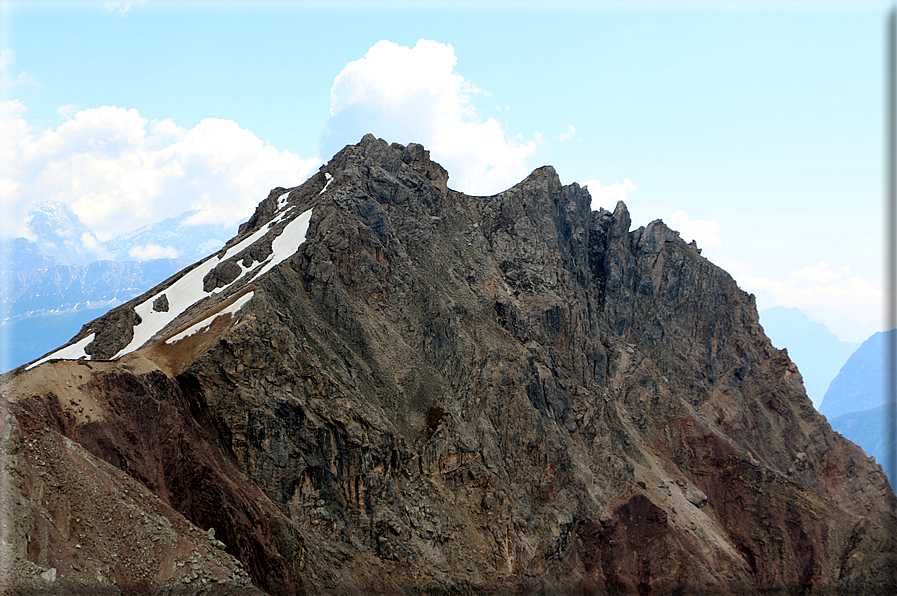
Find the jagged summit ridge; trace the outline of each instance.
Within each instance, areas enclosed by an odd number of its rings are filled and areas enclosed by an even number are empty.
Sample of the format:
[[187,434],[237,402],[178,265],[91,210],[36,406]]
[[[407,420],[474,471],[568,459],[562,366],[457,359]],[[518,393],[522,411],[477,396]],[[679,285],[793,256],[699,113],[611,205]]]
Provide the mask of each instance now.
[[[224,249],[85,328],[69,347],[80,345],[92,360],[55,360],[4,376],[3,394],[10,404],[9,433],[20,452],[30,455],[34,436],[63,436],[127,474],[201,530],[211,529],[261,589],[274,593],[536,593],[746,593],[848,590],[884,594],[894,592],[895,501],[880,468],[828,427],[807,399],[796,366],[763,335],[753,298],[660,221],[632,231],[626,206],[592,212],[586,188],[562,184],[552,167],[540,168],[508,191],[481,198],[450,190],[447,173],[418,145],[392,145],[369,136],[343,150],[301,187],[274,189]],[[64,504],[76,496],[33,499],[28,464],[19,463],[9,519],[29,520],[14,527],[9,542],[23,560],[48,551],[62,563],[78,555],[71,534],[30,532],[42,519],[73,528]],[[233,562],[204,553],[199,559],[217,574]],[[105,559],[94,553],[97,562],[76,563],[92,579]],[[164,548],[142,562],[150,569]],[[111,522],[90,518],[101,529]]]
[[[357,147],[376,147],[373,158],[346,148],[302,185],[293,189],[275,188],[260,204],[251,218],[240,227],[238,235],[217,252],[155,289],[88,325],[66,346],[31,364],[29,368],[54,358],[114,359],[133,351],[152,339],[160,339],[183,326],[185,319],[213,308],[236,292],[241,292],[255,280],[294,254],[304,241],[314,205],[333,186],[334,190],[358,174],[356,165],[362,157],[379,160],[378,171],[388,176],[398,175],[403,181],[410,180],[419,185],[422,181],[414,179],[416,175],[425,179],[443,192],[447,192],[448,173],[429,159],[429,152],[414,143],[406,148],[395,143],[385,155],[398,154],[401,160],[384,159],[382,142],[368,134]],[[166,305],[163,310],[157,310],[154,304],[157,300]],[[337,179],[328,171],[337,171]],[[351,192],[351,187],[340,192]]]

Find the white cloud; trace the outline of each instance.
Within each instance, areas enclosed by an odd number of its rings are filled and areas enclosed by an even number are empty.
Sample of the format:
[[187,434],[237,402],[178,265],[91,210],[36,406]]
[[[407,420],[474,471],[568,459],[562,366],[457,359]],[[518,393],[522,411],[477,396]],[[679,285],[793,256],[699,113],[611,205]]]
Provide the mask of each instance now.
[[101,244],[95,236],[89,232],[85,232],[80,235],[80,241],[81,245],[87,250],[92,252],[96,252],[102,250]]
[[682,210],[677,210],[669,218],[668,223],[670,228],[679,232],[681,238],[687,242],[695,241],[699,247],[716,247],[721,244],[720,231],[720,227],[715,220],[690,220],[688,214]]
[[622,183],[617,181],[609,185],[603,185],[597,180],[590,180],[585,184],[592,198],[591,209],[596,211],[600,208],[604,208],[613,212],[618,201],[625,201],[630,193],[639,187],[627,178]]
[[128,255],[132,258],[138,260],[147,260],[161,258],[177,258],[178,254],[176,250],[172,247],[165,247],[155,244],[147,244],[147,245],[133,248],[128,251]]
[[526,140],[519,135],[509,136],[497,120],[490,118],[484,121],[479,118],[473,99],[475,95],[489,95],[453,71],[457,60],[451,45],[420,39],[412,49],[383,39],[371,47],[363,58],[349,63],[336,77],[330,95],[331,117],[324,125],[318,152],[327,158],[347,144],[355,143],[368,132],[392,142],[422,144],[431,151],[431,156],[450,172],[450,187],[473,194],[488,194],[504,190],[525,177],[530,171],[525,162],[535,151],[539,139]]
[[570,124],[567,131],[558,135],[558,140],[565,141],[573,138],[577,136],[576,135],[574,125]]
[[27,123],[25,105],[19,101],[0,102],[0,160],[4,165],[0,180],[0,205],[6,213],[0,232],[4,236],[28,234],[21,228],[31,201],[57,200],[67,203],[83,222],[103,240],[190,209],[202,210],[191,222],[233,224],[250,214],[271,187],[299,185],[320,164],[316,158],[306,159],[287,151],[279,151],[230,120],[206,119],[188,131],[169,120],[150,122],[135,110],[106,106],[78,111],[55,129],[40,130]]
[[850,335],[850,328],[865,328],[881,318],[883,310],[883,291],[864,279],[851,275],[849,264],[834,269],[827,262],[819,262],[816,266],[803,268],[775,277],[756,275],[746,264],[733,260],[727,260],[722,265],[738,282],[745,291],[766,296],[766,302],[787,307],[797,307],[806,312],[811,312],[822,317],[828,326],[846,341],[861,341],[866,338],[861,331],[858,335]]

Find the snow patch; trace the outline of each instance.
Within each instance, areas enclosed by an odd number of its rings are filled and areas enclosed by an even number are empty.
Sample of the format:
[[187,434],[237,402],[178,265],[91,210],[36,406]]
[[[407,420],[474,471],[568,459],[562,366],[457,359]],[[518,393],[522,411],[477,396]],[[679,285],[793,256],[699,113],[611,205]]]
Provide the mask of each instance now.
[[269,232],[271,228],[282,220],[286,214],[290,212],[292,207],[279,214],[264,226],[234,246],[227,250],[225,254],[220,260],[225,261],[247,248],[263,237]]
[[324,194],[324,193],[328,188],[333,179],[333,178],[330,173],[326,172],[325,173],[325,177],[327,181],[324,188],[319,192],[319,195]]
[[86,354],[85,349],[94,339],[96,333],[92,333],[74,344],[65,347],[27,366],[26,371],[52,359],[57,359],[76,360],[83,358],[90,360],[90,355]]
[[249,292],[229,306],[221,311],[193,325],[186,330],[166,340],[165,344],[172,344],[196,333],[210,326],[217,317],[230,314],[232,319],[234,314],[240,310],[253,296],[255,292]]
[[[130,343],[115,355],[114,360],[137,349],[189,307],[211,294],[203,291],[203,278],[221,261],[217,256],[213,256],[186,274],[168,288],[138,305],[134,309],[141,319],[141,323],[133,327],[133,337]],[[163,293],[167,295],[170,309],[166,312],[158,312],[153,309],[153,301]]]
[[[267,234],[271,227],[281,221],[287,213],[288,213],[295,207],[290,207],[248,238],[241,242],[233,248],[228,250],[222,260],[226,260],[238,254],[247,247],[252,245],[255,241],[259,240]],[[219,288],[213,289],[211,293],[219,293],[232,285],[238,281],[249,271],[258,264],[255,260],[247,267],[243,265],[243,261],[241,260],[236,263],[241,269],[241,273],[229,284]],[[278,240],[275,239],[272,244]]]
[[[132,340],[112,358],[117,359],[139,348],[189,308],[204,298],[223,291],[241,279],[256,263],[245,268],[240,260],[241,273],[232,283],[220,288],[216,288],[209,292],[203,291],[203,278],[220,263],[236,255],[266,235],[274,225],[281,221],[294,208],[292,207],[279,214],[259,230],[226,251],[223,257],[213,256],[207,259],[167,288],[134,307],[142,322],[134,327]],[[264,262],[265,266],[253,276],[251,282],[296,252],[305,239],[312,211],[309,209],[291,221],[272,242],[272,253]],[[166,312],[158,312],[153,309],[153,302],[163,293],[167,295],[170,309]]]
[[278,206],[277,210],[280,211],[286,205],[288,197],[291,191],[287,191],[278,198]]
[[250,282],[262,275],[297,252],[299,248],[306,239],[307,232],[312,214],[311,208],[294,219],[286,226],[281,234],[272,241],[272,251],[261,270],[254,275]]

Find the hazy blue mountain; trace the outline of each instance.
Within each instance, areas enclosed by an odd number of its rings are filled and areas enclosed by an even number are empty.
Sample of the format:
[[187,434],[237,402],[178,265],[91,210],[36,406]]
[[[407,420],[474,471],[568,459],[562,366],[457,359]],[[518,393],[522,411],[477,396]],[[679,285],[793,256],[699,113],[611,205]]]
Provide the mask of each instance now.
[[799,309],[777,306],[760,311],[760,320],[765,332],[778,349],[786,348],[790,357],[797,365],[803,378],[808,395],[818,409],[831,382],[859,344],[842,341],[823,324],[811,321],[808,316]]
[[869,337],[850,357],[829,386],[819,410],[830,419],[853,412],[865,411],[882,405],[885,399],[884,392],[885,338],[890,334],[897,333],[897,329],[886,332],[878,332]]
[[188,265],[191,262],[171,259],[155,259],[147,261],[129,261],[125,262],[97,261],[84,265],[59,264],[43,269],[7,272],[7,284],[2,299],[7,317],[12,318],[29,314],[47,313],[95,307],[108,303],[120,303],[134,297]]
[[36,244],[24,238],[17,238],[10,240],[0,240],[0,251],[4,256],[3,260],[7,268],[7,273],[14,272],[44,269],[61,264],[58,260],[43,253]]
[[26,223],[36,237],[34,243],[42,253],[64,263],[82,265],[101,259],[121,261],[145,260],[159,258],[176,258],[193,262],[211,254],[237,233],[238,225],[208,224],[188,225],[187,220],[199,211],[194,210],[124,233],[106,242],[100,242],[92,230],[88,229],[66,203],[54,201],[46,201],[35,204],[29,212]]
[[[875,457],[878,462],[887,465],[887,454],[894,446],[888,445],[886,432],[889,424],[897,422],[889,419],[884,390],[884,381],[886,357],[886,341],[890,334],[897,334],[897,330],[874,333],[852,354],[830,385],[819,409],[828,419],[833,429],[863,448],[867,455]],[[893,486],[896,479],[890,478]]]
[[[0,366],[5,371],[30,361],[65,343],[78,332],[83,324],[98,317],[111,308],[139,295],[195,261],[212,253],[237,233],[237,227],[214,224],[187,225],[185,221],[197,211],[190,211],[123,234],[105,243],[100,243],[93,232],[87,228],[65,203],[48,201],[35,204],[29,213],[27,223],[37,238],[36,243],[23,238],[0,241],[6,268],[1,304],[3,316],[0,326],[4,349]],[[101,255],[109,259],[98,260]]]
[[1,304],[3,317],[0,327],[4,347],[0,367],[5,371],[30,361],[65,343],[80,330],[81,326],[109,309],[138,295],[195,261],[215,251],[236,233],[238,227],[208,224],[190,226],[183,223],[196,211],[190,211],[121,235],[107,243],[101,243],[64,202],[46,201],[35,204],[29,212],[27,224],[36,237],[35,242],[20,238],[0,242],[6,268]]
[[104,244],[104,248],[111,253],[116,261],[134,260],[151,256],[164,256],[186,260],[193,262],[207,256],[222,247],[224,243],[236,234],[238,226],[227,226],[220,224],[188,225],[184,222],[198,211],[191,210],[174,217],[122,234]]

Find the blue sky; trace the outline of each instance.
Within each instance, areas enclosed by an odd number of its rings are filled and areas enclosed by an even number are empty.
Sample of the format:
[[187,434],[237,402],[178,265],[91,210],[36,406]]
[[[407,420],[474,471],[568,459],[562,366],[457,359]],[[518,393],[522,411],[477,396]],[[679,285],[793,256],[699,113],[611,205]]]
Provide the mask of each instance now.
[[745,290],[757,294],[760,307],[794,305],[821,319],[845,340],[862,341],[882,316],[883,40],[887,3],[747,2],[638,3],[469,3],[147,2],[2,2],[2,80],[0,201],[6,214],[0,228],[2,235],[28,235],[24,212],[33,200],[64,200],[103,239],[194,207],[203,210],[196,222],[245,218],[272,187],[297,185],[336,150],[370,132],[393,142],[422,142],[449,171],[451,187],[480,195],[503,190],[540,165],[553,164],[564,183],[588,184],[598,207],[624,198],[638,226],[659,218],[698,242],[707,257],[730,272]]

